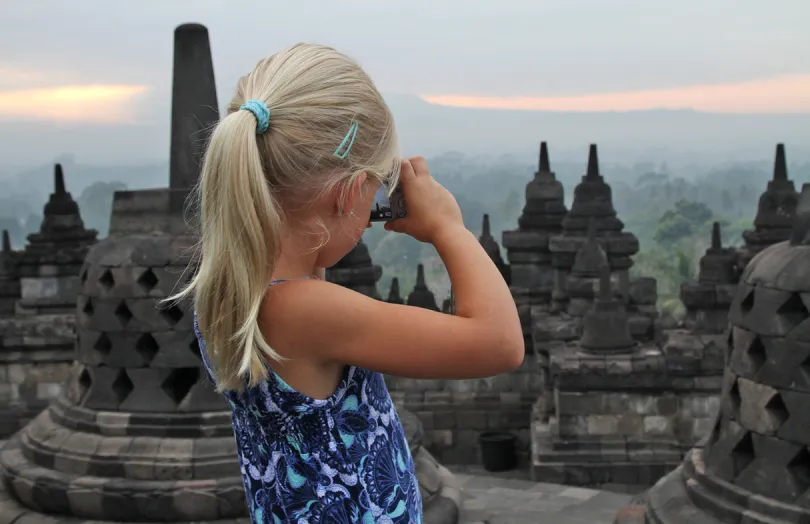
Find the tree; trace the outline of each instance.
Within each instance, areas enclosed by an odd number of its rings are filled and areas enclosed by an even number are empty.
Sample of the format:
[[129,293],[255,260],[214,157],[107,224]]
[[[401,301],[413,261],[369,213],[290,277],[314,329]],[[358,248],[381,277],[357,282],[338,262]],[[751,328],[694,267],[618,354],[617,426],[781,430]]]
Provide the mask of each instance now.
[[665,212],[659,220],[654,237],[655,241],[664,246],[671,247],[683,239],[700,232],[708,221],[713,218],[713,212],[704,203],[684,200],[680,200],[674,204],[674,208]]
[[694,234],[694,224],[682,215],[673,214],[672,216],[666,218],[662,218],[657,227],[654,237],[655,241],[663,246],[670,247],[681,240]]

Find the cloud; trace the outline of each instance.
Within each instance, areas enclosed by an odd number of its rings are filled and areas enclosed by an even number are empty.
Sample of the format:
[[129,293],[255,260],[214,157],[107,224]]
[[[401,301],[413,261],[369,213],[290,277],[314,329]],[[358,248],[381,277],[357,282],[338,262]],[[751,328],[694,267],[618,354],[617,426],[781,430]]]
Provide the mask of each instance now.
[[533,96],[509,97],[455,95],[451,94],[422,95],[422,99],[433,104],[457,107],[554,111],[623,111],[661,109],[690,109],[700,111],[723,113],[810,113],[810,74],[791,75],[731,84],[698,85],[680,88],[593,94],[570,96]]
[[44,120],[60,122],[108,123],[121,124],[137,123],[139,111],[135,99],[149,90],[148,86],[138,85],[71,85],[51,87],[0,91],[0,120]]

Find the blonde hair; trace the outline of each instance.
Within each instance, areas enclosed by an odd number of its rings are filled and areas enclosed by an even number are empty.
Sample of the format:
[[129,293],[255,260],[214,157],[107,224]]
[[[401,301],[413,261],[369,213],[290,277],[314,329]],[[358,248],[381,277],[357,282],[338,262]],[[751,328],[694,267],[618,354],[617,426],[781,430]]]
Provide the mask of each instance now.
[[[252,72],[242,78],[224,116],[213,130],[203,161],[197,193],[199,209],[200,255],[198,271],[185,289],[166,300],[177,300],[193,294],[199,327],[205,341],[218,390],[241,390],[245,381],[252,387],[268,378],[267,359],[279,361],[283,358],[270,347],[259,329],[257,318],[271,275],[279,257],[285,222],[288,218],[280,203],[307,203],[335,188],[342,194],[362,173],[395,186],[398,171],[398,144],[392,114],[370,78],[355,61],[327,46],[297,44],[259,62]],[[269,130],[257,135],[257,117],[239,106],[252,99],[263,101],[270,110]],[[355,122],[358,128],[350,152],[344,159],[334,153]]]

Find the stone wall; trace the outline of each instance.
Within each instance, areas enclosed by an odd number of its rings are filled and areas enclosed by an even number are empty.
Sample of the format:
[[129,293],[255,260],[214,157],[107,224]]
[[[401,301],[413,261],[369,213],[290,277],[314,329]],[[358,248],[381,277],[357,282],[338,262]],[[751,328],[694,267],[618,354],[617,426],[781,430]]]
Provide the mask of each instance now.
[[532,406],[543,390],[542,376],[539,372],[537,360],[533,355],[527,355],[522,366],[513,372],[489,378],[469,380],[429,380],[407,379],[389,376],[386,380],[392,397],[397,406],[413,412],[421,419],[425,435],[424,446],[443,464],[480,464],[478,437],[484,431],[506,431],[518,435],[518,458],[522,463],[528,460],[529,432]]
[[5,438],[18,431],[59,395],[68,376],[74,359],[74,315],[42,315],[34,317],[20,317],[0,320],[0,376],[0,438]]
[[552,351],[550,367],[553,384],[552,414],[546,422],[537,419],[532,426],[532,475],[535,480],[633,492],[647,488],[678,465],[684,453],[709,433],[719,408],[725,337],[721,335],[695,335],[683,330],[667,331],[664,346],[653,344],[643,345],[626,354],[599,354],[582,350],[577,343]]

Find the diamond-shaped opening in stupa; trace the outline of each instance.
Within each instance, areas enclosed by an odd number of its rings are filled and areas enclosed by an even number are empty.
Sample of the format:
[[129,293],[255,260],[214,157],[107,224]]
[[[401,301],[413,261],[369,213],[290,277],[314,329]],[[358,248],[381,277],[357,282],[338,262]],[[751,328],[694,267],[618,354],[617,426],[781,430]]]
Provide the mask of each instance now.
[[792,293],[788,299],[781,305],[777,311],[777,315],[787,323],[788,330],[791,330],[806,320],[810,319],[810,314],[801,297],[800,293]]
[[747,293],[741,302],[740,307],[743,313],[748,313],[753,309],[754,303],[755,294],[755,290],[756,289],[752,288],[747,291]]
[[736,376],[729,390],[729,400],[732,411],[733,412],[729,414],[732,419],[739,420],[739,416],[741,404],[741,397],[739,388],[738,384],[738,380]]
[[93,348],[102,358],[106,358],[112,350],[112,343],[108,337],[105,333],[101,333],[94,344]]
[[84,399],[89,390],[92,385],[92,377],[90,373],[87,368],[83,368],[78,378],[79,396],[79,402]]
[[733,464],[734,478],[737,478],[755,459],[755,455],[752,436],[750,432],[746,431],[742,437],[737,443],[732,450],[731,453]]
[[801,362],[798,367],[800,374],[803,375],[806,381],[810,383],[810,352]]
[[787,472],[793,481],[796,487],[797,499],[802,497],[810,488],[810,453],[806,447],[803,447],[788,463],[786,467]]
[[85,316],[90,317],[92,316],[94,312],[94,308],[92,300],[92,298],[86,296],[84,305],[81,312],[83,312]]
[[83,284],[87,281],[88,275],[88,271],[87,267],[84,267],[81,273],[80,280],[81,284]]
[[790,415],[790,414],[779,392],[776,392],[767,403],[765,406],[765,411],[771,420],[776,431],[786,422]]
[[193,368],[179,368],[173,369],[161,386],[164,392],[178,405],[182,402],[199,379],[200,375],[200,370],[198,366]]
[[183,318],[184,314],[181,308],[175,304],[171,304],[171,305],[165,308],[161,309],[160,314],[166,321],[170,326],[174,326],[180,322]]
[[756,375],[765,364],[767,360],[767,355],[764,344],[759,336],[755,335],[752,339],[746,351],[748,357],[751,364],[751,370],[753,375]]
[[136,282],[144,289],[144,291],[148,292],[155,288],[158,283],[158,279],[154,272],[153,272],[151,268],[147,268],[139,277]]
[[133,390],[134,386],[127,374],[125,370],[120,370],[111,386],[112,391],[119,404],[123,402]]
[[99,278],[99,283],[107,290],[109,290],[115,286],[115,281],[111,271],[107,268]]
[[201,348],[200,347],[199,342],[196,336],[194,336],[193,340],[189,343],[189,348],[194,355],[202,362]]
[[145,365],[150,364],[154,359],[160,349],[159,345],[155,338],[150,333],[145,333],[140,336],[136,342],[135,347],[136,352],[141,356]]
[[128,324],[133,317],[132,313],[123,300],[116,308],[114,311],[114,314],[124,328]]

